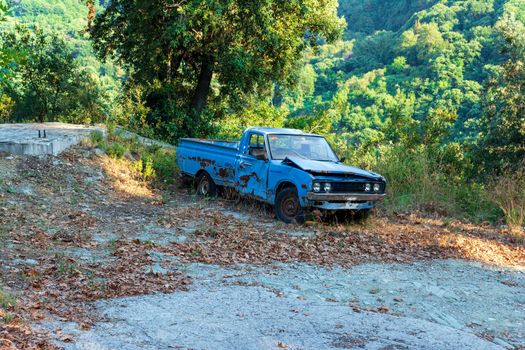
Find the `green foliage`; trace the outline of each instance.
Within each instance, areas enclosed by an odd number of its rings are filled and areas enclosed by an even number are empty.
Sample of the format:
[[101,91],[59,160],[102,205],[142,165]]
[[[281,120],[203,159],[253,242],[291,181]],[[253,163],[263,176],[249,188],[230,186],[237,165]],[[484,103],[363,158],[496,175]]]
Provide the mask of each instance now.
[[396,147],[387,150],[378,163],[376,170],[385,176],[389,182],[389,195],[386,204],[388,209],[393,211],[402,210],[427,210],[450,214],[454,213],[455,208],[451,207],[455,201],[449,197],[453,193],[445,178],[442,177],[443,172],[436,168],[436,162],[424,148],[420,148],[412,152],[407,152],[406,148],[402,147]]
[[174,149],[167,149],[157,144],[149,145],[144,144],[138,137],[130,137],[125,135],[122,131],[110,132],[108,138],[111,142],[109,146],[103,142],[99,143],[99,147],[103,148],[109,156],[118,159],[124,157],[134,159],[131,163],[130,168],[144,181],[154,182],[159,186],[171,185],[175,182],[178,172],[178,168],[176,160],[176,154]]
[[12,98],[6,95],[1,95],[0,98],[0,123],[4,123],[8,121],[9,121],[11,115],[14,107],[15,103]]
[[86,33],[88,10],[84,1],[72,0],[28,0],[23,2],[10,0],[11,7],[0,26],[0,96],[7,95],[14,101],[14,106],[5,120],[13,121],[20,120],[57,120],[76,123],[105,121],[113,107],[113,102],[119,94],[122,71],[110,62],[102,64],[95,58]]
[[[11,47],[2,40],[0,38],[0,93],[3,88],[9,85],[9,79],[11,78],[13,69],[16,64],[19,64],[23,57],[23,53],[18,51]],[[4,0],[0,0],[0,28],[7,19],[6,15],[9,9],[8,5],[6,4]],[[0,112],[4,110],[0,107]]]
[[210,127],[211,121],[221,116],[228,107],[239,110],[254,95],[269,95],[275,82],[290,88],[297,83],[294,75],[306,46],[316,46],[323,40],[331,42],[338,38],[345,22],[336,16],[337,1],[296,1],[292,2],[275,0],[265,2],[232,0],[228,1],[195,0],[174,4],[170,1],[158,0],[150,2],[121,0],[110,2],[107,8],[95,21],[92,33],[95,47],[102,57],[114,57],[117,61],[130,67],[128,73],[143,92],[136,99],[144,102],[146,117],[140,116],[152,128],[162,127],[161,135],[174,139],[182,136],[201,136],[212,131]]
[[376,31],[381,30],[397,31],[406,24],[416,12],[429,8],[439,0],[391,0],[387,1],[381,0],[346,0],[340,2],[340,6],[339,13],[345,16],[348,22],[347,35],[351,37],[361,33],[371,34]]
[[46,33],[40,29],[30,30],[21,26],[17,26],[11,31],[3,32],[0,39],[5,45],[16,51],[27,53],[20,65],[12,71],[12,83],[4,88],[4,94],[10,97],[14,103],[9,119],[16,121],[30,120],[47,121],[59,121],[94,122],[103,120],[103,114],[100,108],[100,96],[93,77],[82,70],[74,58],[73,51],[61,37],[53,33]]
[[120,159],[124,157],[124,156],[128,151],[128,150],[125,146],[118,142],[111,142],[105,149],[107,155],[113,158]]
[[238,139],[246,127],[254,126],[283,127],[284,122],[288,114],[288,110],[284,108],[278,108],[265,101],[254,101],[243,109],[238,112],[230,114],[223,119],[219,121],[217,127],[219,131],[216,133],[216,137],[220,139]]
[[90,139],[93,145],[96,145],[94,146],[101,144],[104,140],[104,134],[100,131],[95,131],[90,134]]
[[[151,153],[150,149],[150,161],[150,168],[148,168],[148,163],[146,163],[145,171],[147,175],[148,171],[154,179],[161,183],[165,185],[171,185],[175,182],[178,172],[178,168],[176,160],[176,155],[173,150],[159,149]],[[151,168],[153,171],[152,173]]]
[[525,66],[525,25],[516,19],[514,15],[508,14],[497,23],[497,29],[504,43],[503,50],[509,59],[500,67],[496,67],[487,82],[483,102],[484,112],[482,120],[480,146],[477,150],[479,159],[484,163],[484,169],[498,171],[504,168],[516,169],[522,167],[525,159]]

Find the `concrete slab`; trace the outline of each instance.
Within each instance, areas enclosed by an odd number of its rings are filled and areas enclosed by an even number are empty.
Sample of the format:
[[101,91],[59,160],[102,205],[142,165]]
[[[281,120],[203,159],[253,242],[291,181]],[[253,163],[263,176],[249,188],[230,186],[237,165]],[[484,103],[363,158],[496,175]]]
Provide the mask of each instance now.
[[[0,152],[21,155],[31,155],[35,156],[44,155],[52,155],[56,156],[68,148],[79,143],[83,140],[89,138],[90,134],[95,131],[100,131],[105,134],[105,129],[101,127],[87,127],[83,125],[79,125],[60,123],[29,123],[27,124],[0,124]],[[46,136],[44,139],[44,129]]]

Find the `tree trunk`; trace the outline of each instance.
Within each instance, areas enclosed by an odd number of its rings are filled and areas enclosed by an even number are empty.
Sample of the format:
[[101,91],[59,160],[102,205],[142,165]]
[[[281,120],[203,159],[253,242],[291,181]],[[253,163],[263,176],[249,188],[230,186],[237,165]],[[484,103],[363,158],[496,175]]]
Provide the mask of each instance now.
[[201,64],[201,68],[196,88],[195,87],[193,98],[191,104],[191,108],[200,113],[206,107],[207,101],[211,87],[211,83],[214,69],[214,61],[212,57],[204,57]]

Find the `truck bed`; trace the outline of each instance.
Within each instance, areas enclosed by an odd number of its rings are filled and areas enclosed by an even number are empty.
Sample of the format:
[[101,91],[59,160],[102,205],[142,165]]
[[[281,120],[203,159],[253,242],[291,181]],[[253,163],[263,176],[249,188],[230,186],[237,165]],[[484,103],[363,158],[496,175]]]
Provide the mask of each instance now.
[[203,139],[189,138],[185,138],[180,140],[182,142],[191,143],[204,144],[212,146],[220,147],[225,148],[231,148],[238,151],[239,147],[239,141],[227,141],[221,140]]
[[234,183],[235,165],[239,150],[239,141],[229,141],[202,139],[190,139],[186,138],[181,140],[177,149],[177,162],[182,173],[192,176],[194,176],[201,170],[206,170],[212,177],[215,183],[219,185],[225,185]]

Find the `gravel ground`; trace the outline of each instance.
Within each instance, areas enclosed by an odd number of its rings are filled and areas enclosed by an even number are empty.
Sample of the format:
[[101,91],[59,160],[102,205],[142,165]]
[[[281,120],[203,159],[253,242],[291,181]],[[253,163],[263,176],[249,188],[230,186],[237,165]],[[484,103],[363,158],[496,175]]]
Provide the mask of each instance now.
[[525,275],[524,271],[496,269],[474,263],[450,260],[405,265],[401,264],[365,264],[349,269],[327,269],[301,264],[281,264],[268,267],[241,266],[226,268],[213,265],[192,264],[185,267],[186,272],[195,279],[191,291],[117,299],[96,303],[105,320],[88,331],[79,331],[74,323],[47,324],[46,328],[62,328],[60,334],[72,334],[76,339],[74,343],[59,343],[67,349],[330,349],[352,348],[373,349],[490,349],[513,348],[525,343]]
[[[0,157],[0,282],[5,291],[20,296],[21,312],[14,321],[47,322],[39,327],[52,331],[50,335],[65,349],[338,349],[338,348],[365,348],[365,349],[525,349],[525,248],[496,228],[407,215],[394,218],[377,218],[372,225],[313,225],[292,227],[275,222],[272,212],[248,202],[200,201],[184,191],[163,197],[132,176],[128,165],[99,155],[95,150],[79,149],[64,154],[59,158]],[[13,322],[5,326],[0,322],[0,332],[12,337],[18,344],[35,344],[41,338]],[[463,260],[515,267],[502,269]],[[47,317],[84,323],[49,322]],[[242,265],[242,264],[272,264],[274,261],[289,262],[267,266]],[[353,268],[325,268],[334,264]],[[448,257],[462,260],[428,260]],[[191,289],[170,294],[151,294]],[[144,295],[114,299],[115,296]],[[86,330],[86,325],[96,322],[93,328]],[[89,304],[97,310],[92,316]],[[192,285],[184,275],[192,276]]]

